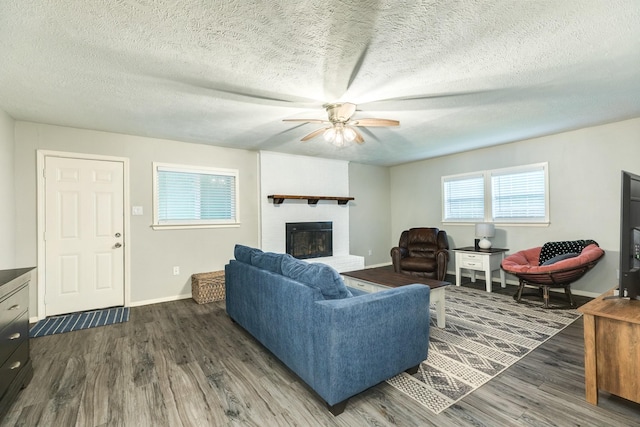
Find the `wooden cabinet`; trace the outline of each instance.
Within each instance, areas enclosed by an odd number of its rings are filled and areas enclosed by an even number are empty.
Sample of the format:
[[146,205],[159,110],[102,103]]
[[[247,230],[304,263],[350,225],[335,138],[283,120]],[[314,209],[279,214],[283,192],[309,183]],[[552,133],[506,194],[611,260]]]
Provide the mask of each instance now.
[[5,416],[20,390],[26,386],[32,377],[33,373],[29,352],[29,284],[32,268],[23,268],[10,270],[0,270],[0,420]]
[[585,380],[586,400],[596,406],[598,402],[598,390],[602,390],[640,404],[640,378],[638,371],[640,364],[640,301],[615,298],[608,298],[614,293],[611,291],[578,308],[584,315],[585,367]]

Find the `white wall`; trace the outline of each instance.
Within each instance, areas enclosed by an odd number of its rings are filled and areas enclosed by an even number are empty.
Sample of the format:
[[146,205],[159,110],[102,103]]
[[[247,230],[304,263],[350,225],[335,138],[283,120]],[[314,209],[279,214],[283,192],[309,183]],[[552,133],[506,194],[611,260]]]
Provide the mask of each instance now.
[[286,252],[285,223],[292,222],[333,221],[333,255],[349,255],[349,204],[340,205],[335,201],[320,201],[315,205],[309,205],[306,200],[286,200],[281,204],[275,205],[266,196],[276,194],[322,196],[349,196],[349,181],[348,162],[262,151],[260,155],[260,169],[261,237],[261,247],[264,251]]
[[[391,263],[389,241],[391,229],[390,176],[389,167],[349,163],[349,179],[350,195],[356,199],[350,203],[350,249],[352,254],[364,257],[367,266]],[[395,236],[396,243],[399,236]]]
[[[397,166],[391,168],[391,236],[397,236],[404,229],[417,226],[435,226],[447,231],[452,248],[473,245],[474,226],[445,224],[441,223],[441,176],[475,171],[542,162],[549,162],[550,202],[550,223],[549,227],[519,226],[497,226],[496,237],[492,240],[495,247],[508,247],[511,253],[523,249],[541,245],[548,241],[587,239],[595,239],[607,253],[602,261],[588,274],[571,287],[587,294],[598,294],[615,286],[619,259],[620,181],[620,170],[640,173],[640,118],[599,126],[478,150]],[[448,267],[451,272],[454,267],[452,261]],[[392,238],[388,245],[396,243]]]
[[16,220],[16,211],[14,202],[15,196],[14,181],[14,120],[4,111],[0,109],[0,225],[0,270],[5,269],[10,269],[18,267],[25,267],[28,265],[17,265],[15,258],[15,250],[16,238],[15,234]]
[[[130,202],[132,206],[143,206],[143,216],[130,216],[131,266],[131,300],[133,305],[191,295],[190,275],[194,273],[221,270],[232,256],[235,243],[258,246],[258,155],[254,152],[173,141],[17,121],[15,128],[15,167],[17,218],[17,241],[16,258],[19,265],[35,265],[37,260],[36,199],[36,149],[127,157],[130,161]],[[150,226],[152,222],[152,161],[200,166],[239,169],[241,227],[231,228],[176,230],[153,230]],[[37,295],[32,290],[31,297],[33,314]],[[181,275],[172,275],[173,266],[180,266]]]

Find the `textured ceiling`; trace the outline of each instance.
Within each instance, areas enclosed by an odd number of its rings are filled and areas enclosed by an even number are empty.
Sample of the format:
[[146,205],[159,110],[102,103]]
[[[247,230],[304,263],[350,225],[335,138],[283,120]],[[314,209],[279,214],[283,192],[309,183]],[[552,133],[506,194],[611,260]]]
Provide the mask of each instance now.
[[[331,0],[315,1],[107,0],[0,0],[0,107],[15,119],[247,149],[266,150],[390,165],[640,116],[640,3],[636,0],[557,0],[357,1]],[[355,118],[377,117],[401,120],[400,128],[364,128],[365,144],[338,149],[319,137],[304,143],[298,140],[319,125],[281,122],[286,118],[327,118],[322,103],[345,100],[359,105]]]

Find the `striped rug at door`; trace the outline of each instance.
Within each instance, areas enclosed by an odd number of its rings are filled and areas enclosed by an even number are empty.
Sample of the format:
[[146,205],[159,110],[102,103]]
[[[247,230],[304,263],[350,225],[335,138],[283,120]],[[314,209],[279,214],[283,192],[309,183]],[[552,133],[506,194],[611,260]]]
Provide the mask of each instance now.
[[38,321],[30,330],[30,337],[33,338],[85,329],[125,322],[129,320],[129,307],[119,307],[113,308],[86,312],[82,312],[59,316],[51,317]]

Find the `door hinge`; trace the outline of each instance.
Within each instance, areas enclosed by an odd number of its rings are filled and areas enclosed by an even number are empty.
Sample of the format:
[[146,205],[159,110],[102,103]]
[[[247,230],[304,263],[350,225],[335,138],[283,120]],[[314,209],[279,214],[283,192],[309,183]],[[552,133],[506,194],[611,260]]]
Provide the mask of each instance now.
[[45,179],[47,178],[46,169],[47,168],[43,169],[43,178]]

